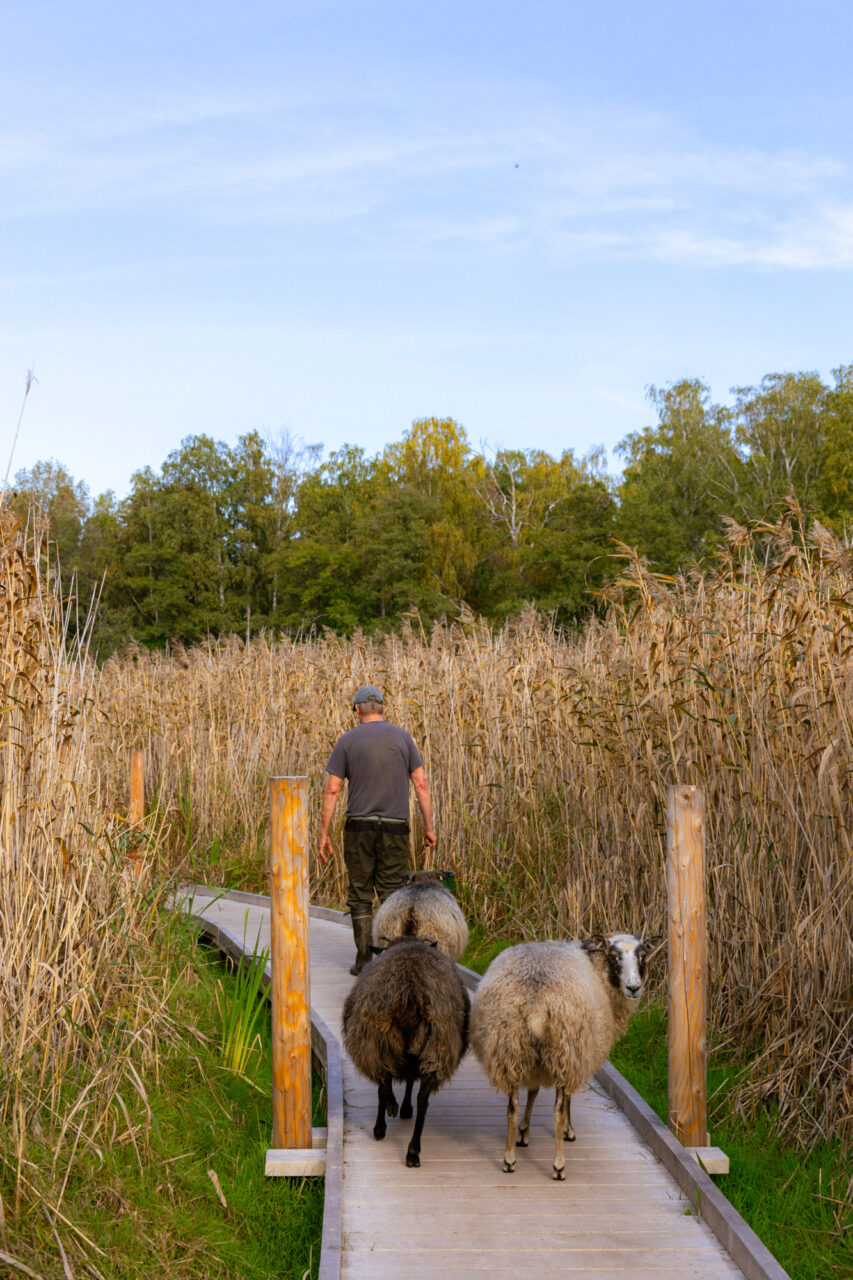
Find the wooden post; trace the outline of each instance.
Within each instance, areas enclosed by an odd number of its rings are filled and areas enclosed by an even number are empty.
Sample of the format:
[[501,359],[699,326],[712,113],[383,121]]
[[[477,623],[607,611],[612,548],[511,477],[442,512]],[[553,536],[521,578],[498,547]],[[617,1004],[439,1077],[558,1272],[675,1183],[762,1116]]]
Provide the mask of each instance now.
[[696,785],[669,786],[667,812],[667,875],[669,971],[668,1002],[668,1119],[671,1130],[685,1146],[704,1148],[707,1142],[706,1011],[707,951],[705,885],[704,794]]
[[309,960],[309,903],[307,825],[308,811],[308,778],[271,778],[271,975],[273,1103],[273,1148],[310,1150],[312,1146]]
[[[144,814],[144,776],[145,758],[143,750],[134,750],[131,754],[130,797],[128,813],[128,821],[131,827],[140,827]],[[139,877],[141,870],[141,843],[135,843],[130,853],[131,867],[135,875]],[[138,837],[140,833],[138,831],[133,834]]]

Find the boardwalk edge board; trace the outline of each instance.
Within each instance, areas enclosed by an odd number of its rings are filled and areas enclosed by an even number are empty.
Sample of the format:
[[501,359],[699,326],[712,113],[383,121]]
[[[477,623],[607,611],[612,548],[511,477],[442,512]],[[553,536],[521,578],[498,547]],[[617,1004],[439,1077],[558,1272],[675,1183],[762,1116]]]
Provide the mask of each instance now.
[[[608,1061],[594,1078],[595,1084],[616,1104],[637,1131],[645,1144],[673,1177],[695,1212],[699,1215],[748,1280],[792,1280],[788,1274],[697,1162],[691,1150],[685,1149],[625,1078]],[[343,1101],[342,1066],[337,1039],[322,1019],[312,1009],[312,1051],[324,1069],[327,1085],[327,1126],[325,1197],[319,1280],[339,1280],[341,1264]],[[181,885],[178,891],[192,898],[194,892],[207,901],[221,898],[269,908],[270,897],[237,890],[226,891],[200,884]],[[205,918],[194,916],[220,948],[238,960],[244,956],[242,941]],[[348,916],[340,911],[311,904],[310,916],[348,927]],[[479,983],[479,975],[459,964],[458,968],[466,987],[473,991]]]

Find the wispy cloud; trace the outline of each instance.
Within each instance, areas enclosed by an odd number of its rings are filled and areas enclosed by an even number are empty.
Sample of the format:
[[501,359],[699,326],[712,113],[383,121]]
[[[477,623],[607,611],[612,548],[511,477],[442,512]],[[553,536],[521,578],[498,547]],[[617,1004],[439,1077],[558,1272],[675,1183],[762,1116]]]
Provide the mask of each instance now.
[[328,226],[356,232],[364,252],[438,254],[476,246],[480,253],[538,252],[559,259],[633,259],[711,268],[743,266],[800,270],[853,266],[853,182],[849,166],[839,156],[728,146],[689,133],[664,117],[616,110],[574,111],[531,96],[512,112],[480,106],[425,112],[393,95],[383,102],[376,94],[344,107],[304,92],[276,97],[173,93],[128,104],[85,99],[63,112],[57,102],[38,125],[0,134],[0,179],[6,192],[0,217],[61,218],[77,211],[118,218],[126,214],[229,227],[268,224],[311,238]]

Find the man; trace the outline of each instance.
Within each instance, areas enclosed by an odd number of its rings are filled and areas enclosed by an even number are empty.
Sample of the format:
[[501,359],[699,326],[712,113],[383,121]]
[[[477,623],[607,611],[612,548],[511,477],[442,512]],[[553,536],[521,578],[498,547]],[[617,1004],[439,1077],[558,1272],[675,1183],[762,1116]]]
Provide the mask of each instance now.
[[350,972],[357,975],[371,958],[371,935],[374,892],[381,902],[404,883],[410,856],[409,831],[409,781],[413,784],[424,824],[425,843],[433,848],[437,841],[432,822],[431,799],[423,764],[413,739],[405,730],[384,720],[384,697],[376,686],[366,685],[356,691],[352,705],[359,718],[358,726],[339,737],[326,766],[327,776],[323,799],[318,856],[323,864],[333,852],[328,831],[345,778],[349,784],[344,839],[344,855],[349,881],[348,905],[350,910],[357,955]]

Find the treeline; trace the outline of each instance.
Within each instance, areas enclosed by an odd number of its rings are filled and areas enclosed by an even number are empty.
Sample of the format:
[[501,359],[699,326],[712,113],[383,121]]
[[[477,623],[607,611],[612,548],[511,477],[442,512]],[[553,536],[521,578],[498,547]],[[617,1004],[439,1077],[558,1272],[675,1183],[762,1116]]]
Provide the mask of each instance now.
[[624,469],[618,481],[607,475],[600,450],[579,459],[569,450],[558,459],[541,450],[500,450],[491,458],[472,449],[461,426],[451,419],[416,421],[402,439],[373,457],[347,445],[322,462],[318,449],[301,447],[286,434],[273,441],[251,431],[231,447],[203,435],[186,438],[157,473],[148,467],[134,474],[129,494],[119,502],[111,491],[92,500],[86,485],[52,460],[18,473],[12,504],[23,516],[35,506],[46,521],[62,569],[63,593],[74,592],[81,617],[100,592],[94,642],[103,655],[133,638],[148,647],[233,632],[251,636],[261,629],[387,630],[415,609],[426,623],[464,607],[499,623],[529,602],[567,622],[586,611],[615,566],[616,540],[635,546],[660,570],[672,573],[714,553],[730,520],[745,522],[770,514],[793,491],[806,511],[842,534],[853,512],[853,365],[836,370],[832,387],[812,373],[769,375],[758,386],[735,389],[732,406],[716,405],[700,380],[685,380],[649,393],[658,421],[621,441]]

